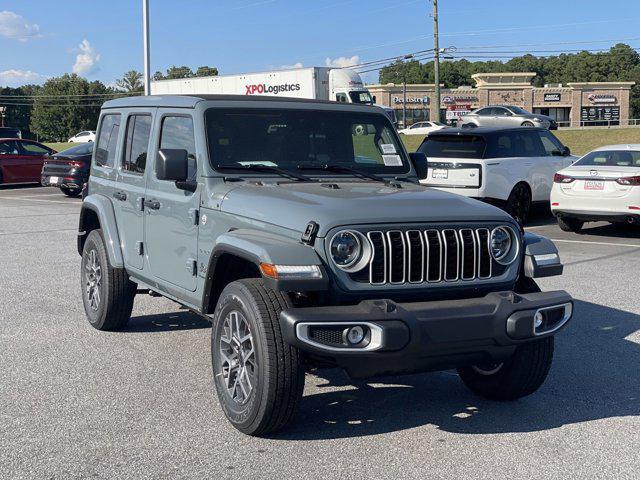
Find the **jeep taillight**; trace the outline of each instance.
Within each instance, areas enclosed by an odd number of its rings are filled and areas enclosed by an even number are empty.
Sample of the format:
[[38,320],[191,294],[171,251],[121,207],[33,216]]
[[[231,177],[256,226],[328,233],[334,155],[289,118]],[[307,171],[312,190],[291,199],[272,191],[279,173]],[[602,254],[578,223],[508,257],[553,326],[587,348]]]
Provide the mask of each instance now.
[[573,182],[575,179],[572,177],[568,176],[558,173],[557,172],[554,176],[554,183],[563,183],[565,184]]
[[628,186],[639,186],[640,184],[640,176],[633,176],[631,177],[623,177],[616,179],[616,182],[621,185]]

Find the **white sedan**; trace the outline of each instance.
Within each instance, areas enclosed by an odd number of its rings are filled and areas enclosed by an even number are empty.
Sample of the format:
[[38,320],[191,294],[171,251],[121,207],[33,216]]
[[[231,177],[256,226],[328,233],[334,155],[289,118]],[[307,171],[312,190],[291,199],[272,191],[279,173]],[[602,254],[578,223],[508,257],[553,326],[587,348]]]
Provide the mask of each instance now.
[[94,142],[95,140],[95,131],[83,131],[68,139],[68,143],[85,143]]
[[399,134],[410,135],[426,135],[432,132],[449,127],[444,124],[439,122],[427,121],[419,122],[414,124],[409,127],[398,131]]
[[586,221],[626,222],[632,224],[640,224],[640,144],[629,144],[627,145],[614,145],[601,147],[587,154],[569,167],[558,172],[555,176],[550,199],[552,212],[556,217],[560,228],[565,231],[579,231]]

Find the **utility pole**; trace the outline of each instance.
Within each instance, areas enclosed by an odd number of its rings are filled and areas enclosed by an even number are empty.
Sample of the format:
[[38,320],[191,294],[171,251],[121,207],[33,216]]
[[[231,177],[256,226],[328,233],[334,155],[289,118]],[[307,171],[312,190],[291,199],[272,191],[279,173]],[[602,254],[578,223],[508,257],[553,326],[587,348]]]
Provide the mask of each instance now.
[[437,116],[436,121],[440,121],[440,98],[441,98],[439,74],[439,53],[440,55],[438,32],[438,0],[433,0],[433,10],[434,32],[434,72],[435,94],[434,101],[436,104]]
[[145,95],[150,95],[150,55],[149,32],[149,0],[142,0],[143,16],[143,24],[144,46],[144,91]]

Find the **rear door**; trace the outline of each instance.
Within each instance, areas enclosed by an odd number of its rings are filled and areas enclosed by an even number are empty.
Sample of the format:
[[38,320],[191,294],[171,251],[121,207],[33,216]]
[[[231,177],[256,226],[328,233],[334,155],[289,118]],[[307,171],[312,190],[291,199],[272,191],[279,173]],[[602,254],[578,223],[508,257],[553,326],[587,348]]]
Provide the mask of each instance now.
[[547,155],[537,130],[519,129],[510,132],[515,157],[520,158],[520,163],[525,167],[522,171],[522,176],[529,184],[532,190],[532,201],[548,201],[553,183],[553,179],[554,175],[558,169],[553,156]]
[[21,157],[24,174],[24,181],[40,181],[45,155],[48,155],[51,151],[43,146],[36,143],[21,141],[23,142],[17,142],[20,150]]
[[[200,197],[200,186],[194,193],[178,189],[174,182],[157,179],[155,169],[148,174],[145,196],[145,244],[146,254],[152,275],[158,279],[184,289],[191,291],[196,290],[197,276],[196,266],[197,254],[197,215]],[[178,149],[186,150],[189,160],[189,179],[197,180],[197,163],[198,153],[196,149],[194,121],[191,115],[180,109],[158,109],[155,129],[158,133],[153,152],[157,154],[157,148]]]
[[150,140],[153,110],[131,112],[124,119],[125,130],[123,147],[121,151],[113,202],[116,212],[119,233],[123,247],[124,262],[129,266],[139,269],[143,269],[144,249],[143,240],[144,236],[143,213],[143,205],[146,183],[145,177],[146,163]]

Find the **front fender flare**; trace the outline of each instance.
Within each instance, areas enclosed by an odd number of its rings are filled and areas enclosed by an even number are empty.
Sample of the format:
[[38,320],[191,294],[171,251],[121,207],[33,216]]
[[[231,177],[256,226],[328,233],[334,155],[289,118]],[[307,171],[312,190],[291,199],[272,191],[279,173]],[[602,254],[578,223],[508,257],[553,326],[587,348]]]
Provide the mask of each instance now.
[[94,212],[98,218],[110,265],[115,268],[124,268],[124,263],[119,235],[113,205],[108,197],[100,194],[89,195],[83,200],[79,223],[78,240],[78,249],[80,254],[82,254],[82,240],[88,233],[86,230],[85,218],[84,211],[89,210]]
[[322,279],[304,280],[279,280],[263,277],[266,285],[270,288],[281,291],[320,291],[328,289],[329,279],[326,271],[314,248],[289,238],[266,232],[248,229],[238,229],[226,233],[218,237],[212,249],[208,263],[205,280],[203,305],[207,305],[215,282],[214,274],[217,262],[223,254],[230,254],[249,261],[258,266],[262,263],[277,265],[317,265],[322,273]]

